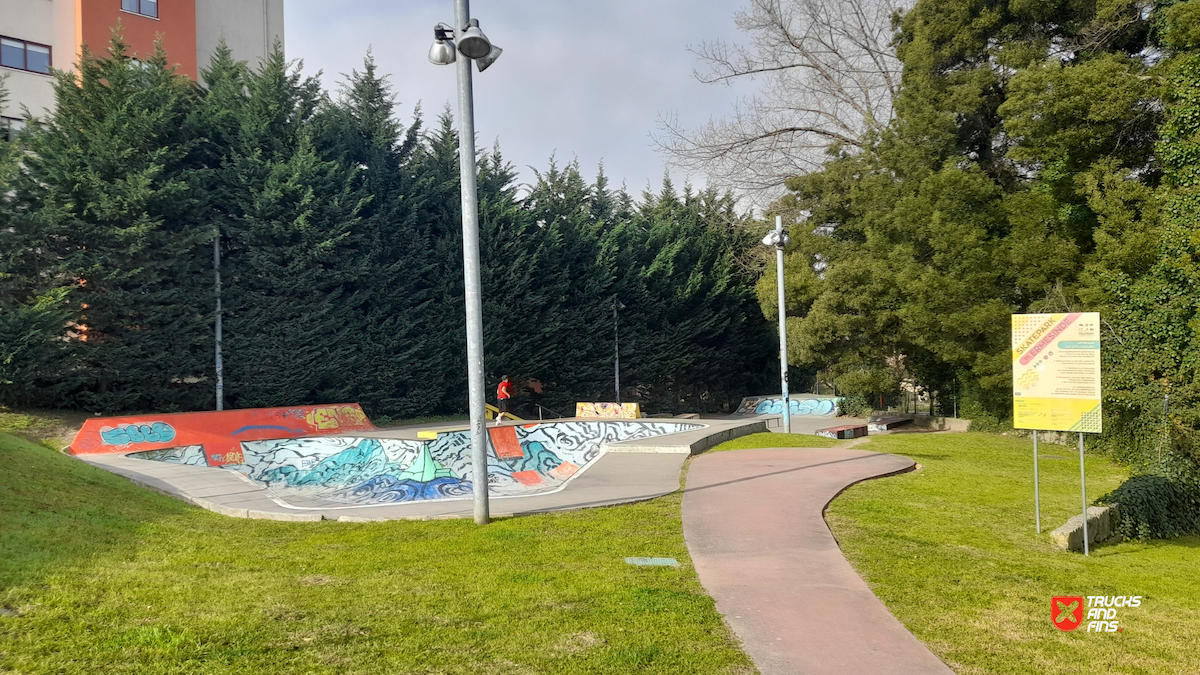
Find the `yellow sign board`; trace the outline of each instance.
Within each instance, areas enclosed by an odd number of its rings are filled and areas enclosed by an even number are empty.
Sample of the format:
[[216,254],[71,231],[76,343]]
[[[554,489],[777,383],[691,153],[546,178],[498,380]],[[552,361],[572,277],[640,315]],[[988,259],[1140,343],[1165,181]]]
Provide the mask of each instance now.
[[1024,429],[1101,433],[1101,398],[1100,318],[1098,313],[1061,313],[1012,315],[1012,344],[1014,427]]

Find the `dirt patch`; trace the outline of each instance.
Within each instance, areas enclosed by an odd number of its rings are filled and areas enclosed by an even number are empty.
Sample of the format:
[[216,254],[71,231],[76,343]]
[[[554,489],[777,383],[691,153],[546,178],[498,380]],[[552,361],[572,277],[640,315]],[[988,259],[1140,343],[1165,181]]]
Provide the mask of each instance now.
[[0,433],[9,433],[37,443],[47,444],[59,449],[70,444],[86,419],[90,417],[86,412],[75,411],[25,409],[12,409],[0,406]]
[[340,585],[346,582],[345,580],[334,577],[322,575],[312,575],[299,578],[299,584],[305,586],[317,586]]
[[606,643],[604,639],[598,635],[589,631],[567,635],[554,646],[554,650],[562,653],[573,654],[581,653]]

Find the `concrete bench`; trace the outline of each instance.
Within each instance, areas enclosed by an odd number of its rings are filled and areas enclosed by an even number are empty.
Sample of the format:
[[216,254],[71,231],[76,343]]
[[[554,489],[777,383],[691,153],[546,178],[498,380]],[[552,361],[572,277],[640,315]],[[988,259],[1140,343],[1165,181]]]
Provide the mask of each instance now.
[[814,433],[819,436],[835,439],[850,439],[867,436],[869,428],[865,425],[842,425],[818,430]]

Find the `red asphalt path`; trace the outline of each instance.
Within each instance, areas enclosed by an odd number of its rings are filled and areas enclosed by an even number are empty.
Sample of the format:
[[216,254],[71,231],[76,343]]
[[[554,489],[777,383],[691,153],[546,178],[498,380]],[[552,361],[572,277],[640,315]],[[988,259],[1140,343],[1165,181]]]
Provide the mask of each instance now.
[[830,449],[762,449],[703,454],[694,459],[688,474],[682,508],[685,538],[699,578],[763,675],[953,675],[953,671],[935,656],[892,615],[847,562],[822,517],[825,506],[844,488],[862,480],[907,470],[915,464],[909,458],[834,447]]

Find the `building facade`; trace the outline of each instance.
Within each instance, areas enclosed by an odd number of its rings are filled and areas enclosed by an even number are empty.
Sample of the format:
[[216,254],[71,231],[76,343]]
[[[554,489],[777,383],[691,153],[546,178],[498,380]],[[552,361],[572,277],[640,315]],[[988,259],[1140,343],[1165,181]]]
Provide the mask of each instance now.
[[120,25],[124,39],[135,56],[153,54],[155,40],[161,37],[168,58],[180,73],[197,80],[200,68],[206,65],[220,40],[224,39],[235,59],[248,61],[253,67],[272,50],[273,44],[284,39],[283,0],[0,0],[0,73],[9,96],[0,108],[0,132],[21,126],[25,108],[38,117],[54,107],[53,81],[49,69],[71,70],[77,63],[84,44],[94,53],[105,52],[113,29]]

